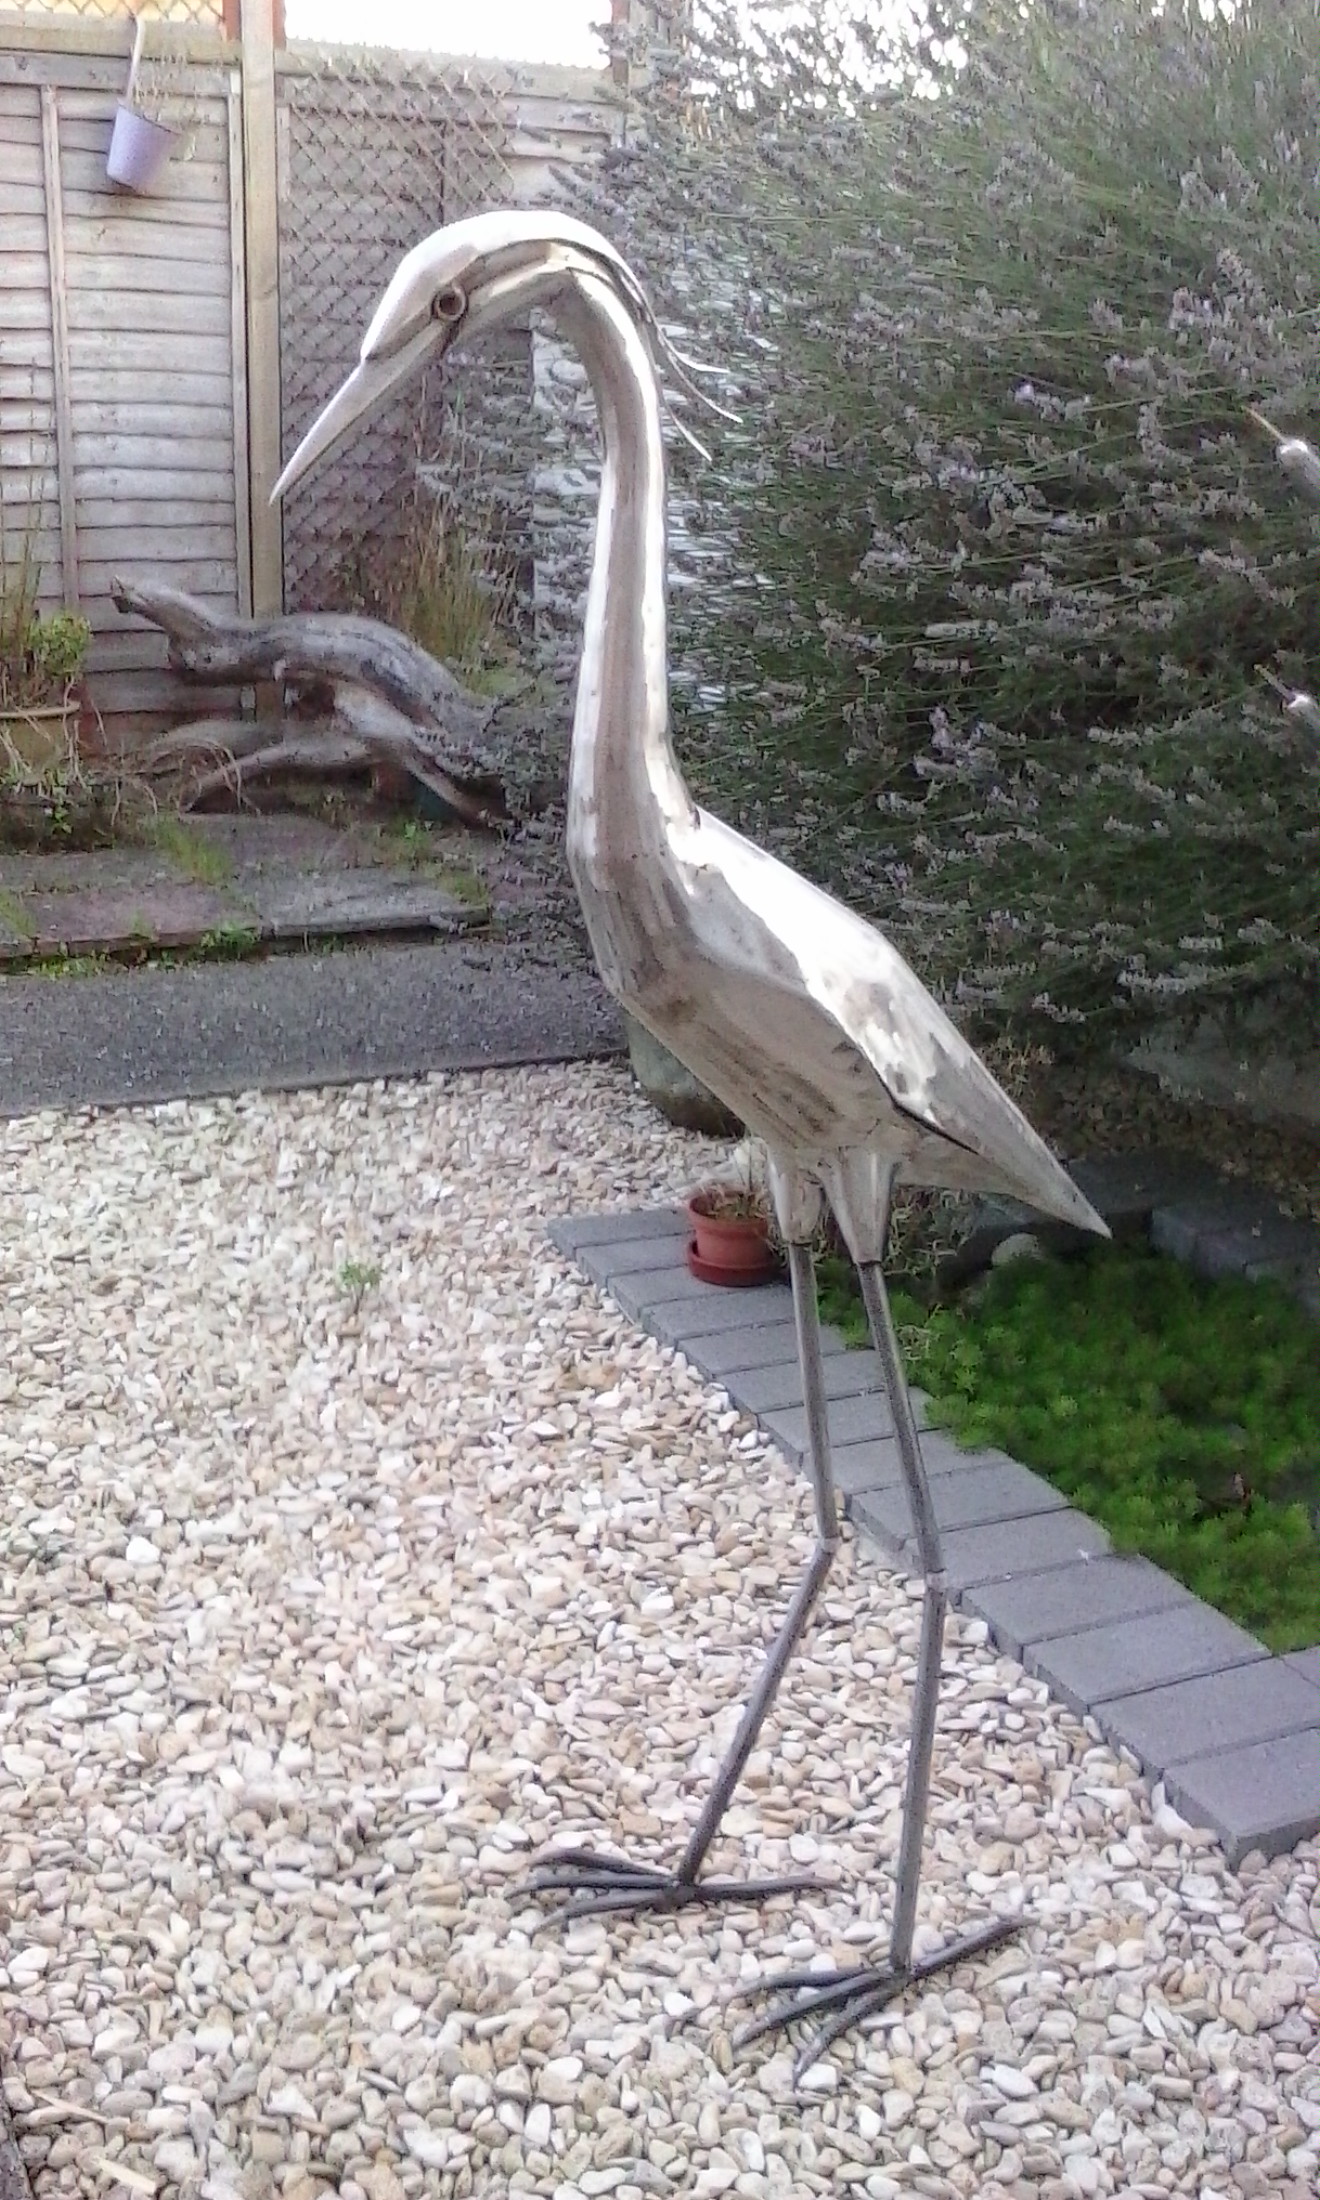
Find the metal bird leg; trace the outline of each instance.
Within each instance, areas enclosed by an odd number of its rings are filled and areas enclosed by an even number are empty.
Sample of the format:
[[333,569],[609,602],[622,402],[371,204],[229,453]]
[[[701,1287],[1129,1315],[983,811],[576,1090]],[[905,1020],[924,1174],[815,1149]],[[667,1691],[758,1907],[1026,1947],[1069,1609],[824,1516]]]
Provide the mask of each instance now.
[[554,1914],[557,1919],[624,1912],[669,1911],[688,1906],[752,1901],[819,1885],[812,1877],[797,1874],[760,1880],[702,1879],[699,1874],[830,1568],[840,1540],[838,1505],[832,1476],[813,1258],[808,1244],[791,1243],[788,1253],[805,1409],[817,1536],[815,1549],[749,1699],[738,1728],[675,1872],[586,1849],[556,1850],[526,1883],[526,1892],[573,1892],[573,1897]]
[[929,1796],[947,1597],[941,1542],[882,1270],[878,1260],[859,1264],[859,1279],[873,1340],[883,1368],[924,1579],[924,1595],[892,1925],[887,1961],[881,1967],[861,1966],[839,1971],[788,1974],[769,1979],[757,1990],[785,1996],[742,2030],[737,2045],[802,2019],[831,2011],[796,2058],[795,2081],[851,2026],[885,2007],[913,1984],[999,1943],[1017,1931],[1017,1920],[994,1919],[914,1961],[912,1951]]

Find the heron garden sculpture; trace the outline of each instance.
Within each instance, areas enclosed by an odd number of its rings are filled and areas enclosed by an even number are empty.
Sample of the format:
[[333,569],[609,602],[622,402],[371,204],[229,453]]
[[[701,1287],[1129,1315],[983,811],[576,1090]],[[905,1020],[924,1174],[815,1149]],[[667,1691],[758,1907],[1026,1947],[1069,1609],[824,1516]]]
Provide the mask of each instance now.
[[854,1260],[883,1372],[924,1575],[924,1601],[891,1934],[885,1964],[769,1981],[784,1994],[743,2036],[828,2011],[798,2067],[904,1987],[1007,1938],[1013,1923],[997,1917],[918,1957],[914,1935],[947,1599],[939,1535],[881,1269],[893,1186],[903,1183],[1012,1194],[1045,1214],[1105,1235],[1104,1224],[895,948],[869,923],[695,804],[678,767],[667,722],[666,488],[660,367],[696,396],[692,364],[671,348],[630,266],[600,233],[557,211],[492,211],[448,225],[407,254],[388,286],[362,343],[359,363],[300,444],[274,491],[278,497],[423,364],[534,306],[547,310],[577,347],[593,387],[605,449],[568,777],[567,852],[590,940],[607,989],[764,1140],[792,1284],[816,1522],[816,1547],[676,1870],[587,1849],[557,1850],[532,1880],[537,1891],[569,1891],[568,1913],[661,1911],[800,1889],[802,1879],[705,1879],[701,1867],[839,1546],[811,1247],[826,1201]]

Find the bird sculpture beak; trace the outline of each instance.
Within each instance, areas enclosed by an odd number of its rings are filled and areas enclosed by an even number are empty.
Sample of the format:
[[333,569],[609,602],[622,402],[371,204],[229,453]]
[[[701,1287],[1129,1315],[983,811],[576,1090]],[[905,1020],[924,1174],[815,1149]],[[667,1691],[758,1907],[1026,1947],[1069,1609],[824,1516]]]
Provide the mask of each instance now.
[[395,351],[381,356],[366,354],[327,404],[297,448],[271,491],[271,504],[278,502],[325,454],[345,441],[357,428],[382,407],[400,385],[413,375],[423,360],[441,345],[446,331],[430,323]]

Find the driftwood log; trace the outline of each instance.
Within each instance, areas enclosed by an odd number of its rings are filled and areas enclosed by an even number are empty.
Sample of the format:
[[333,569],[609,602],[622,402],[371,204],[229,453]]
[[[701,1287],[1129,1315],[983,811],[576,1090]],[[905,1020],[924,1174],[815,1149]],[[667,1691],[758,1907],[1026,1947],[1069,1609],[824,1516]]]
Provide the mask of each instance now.
[[499,706],[474,696],[443,666],[403,634],[381,622],[357,615],[316,613],[253,621],[215,612],[183,593],[161,585],[116,578],[112,593],[118,610],[144,618],[166,632],[172,665],[198,680],[270,682],[295,691],[283,717],[259,722],[208,718],[177,728],[149,751],[145,762],[156,771],[212,756],[215,764],[189,789],[190,806],[228,790],[240,797],[244,782],[289,772],[341,773],[384,763],[425,785],[459,818],[468,824],[498,826],[511,818],[507,778],[489,728]]

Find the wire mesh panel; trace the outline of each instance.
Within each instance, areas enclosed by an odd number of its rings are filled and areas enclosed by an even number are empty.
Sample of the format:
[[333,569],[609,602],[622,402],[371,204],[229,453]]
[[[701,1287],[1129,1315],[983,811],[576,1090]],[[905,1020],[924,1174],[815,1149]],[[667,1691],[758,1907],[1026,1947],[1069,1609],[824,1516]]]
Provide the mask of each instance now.
[[[279,81],[281,372],[284,451],[289,455],[321,406],[354,364],[370,316],[401,255],[443,222],[508,195],[506,78],[399,53],[299,47],[284,58]],[[454,418],[435,375],[407,390],[289,498],[285,519],[285,598],[289,610],[344,605],[371,595],[362,584],[363,561],[379,563],[402,532],[418,485],[454,464]],[[506,360],[496,374],[519,373],[517,360]],[[527,381],[527,347],[523,342],[521,372]]]

